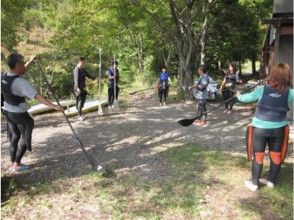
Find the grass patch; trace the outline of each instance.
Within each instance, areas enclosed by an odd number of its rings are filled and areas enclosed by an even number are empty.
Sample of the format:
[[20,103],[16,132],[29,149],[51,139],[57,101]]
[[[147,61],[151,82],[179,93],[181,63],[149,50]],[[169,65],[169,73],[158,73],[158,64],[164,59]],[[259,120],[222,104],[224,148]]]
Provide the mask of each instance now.
[[[97,172],[70,179],[61,179],[54,183],[46,182],[31,186],[19,192],[14,182],[9,187],[13,194],[2,208],[2,217],[11,217],[17,212],[22,204],[29,204],[41,218],[44,210],[47,214],[56,210],[55,202],[60,195],[59,205],[61,210],[69,203],[73,212],[84,206],[90,207],[104,216],[104,218],[121,219],[221,219],[265,219],[269,216],[279,219],[292,219],[293,189],[293,169],[292,164],[286,164],[282,167],[278,183],[274,189],[262,188],[255,193],[248,191],[244,186],[244,180],[250,176],[250,163],[242,156],[236,156],[229,153],[209,150],[195,145],[189,144],[162,152],[159,166],[164,165],[167,173],[159,178],[148,178],[144,176],[131,174],[110,178],[105,178]],[[264,170],[268,171],[268,165],[266,160]]]

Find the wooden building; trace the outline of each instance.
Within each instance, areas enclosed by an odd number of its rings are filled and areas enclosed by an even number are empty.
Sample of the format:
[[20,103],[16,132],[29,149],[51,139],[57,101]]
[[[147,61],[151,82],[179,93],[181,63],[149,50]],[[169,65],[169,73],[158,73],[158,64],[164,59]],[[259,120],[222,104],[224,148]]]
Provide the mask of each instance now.
[[293,75],[293,0],[274,0],[274,2],[272,18],[264,19],[263,22],[264,24],[268,24],[268,28],[264,42],[262,53],[261,65],[259,78],[265,78],[268,72],[273,65],[280,63],[287,63],[290,65]]

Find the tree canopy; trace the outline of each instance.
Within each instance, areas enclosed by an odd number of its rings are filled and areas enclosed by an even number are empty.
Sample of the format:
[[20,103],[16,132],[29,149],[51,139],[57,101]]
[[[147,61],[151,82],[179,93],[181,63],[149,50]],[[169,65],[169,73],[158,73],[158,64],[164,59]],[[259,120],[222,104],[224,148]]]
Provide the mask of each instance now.
[[[4,0],[1,5],[2,57],[2,61],[5,61],[5,55],[13,51],[18,51],[25,55],[36,54],[41,56],[47,72],[51,77],[53,85],[60,88],[60,93],[64,96],[68,96],[71,85],[71,78],[72,70],[79,56],[86,56],[89,70],[94,74],[98,74],[99,49],[102,49],[102,68],[105,73],[114,55],[117,57],[122,75],[122,84],[126,89],[135,85],[140,87],[153,84],[162,65],[168,66],[171,75],[178,80],[178,86],[187,87],[192,81],[195,68],[201,61],[205,63],[212,74],[217,74],[218,63],[222,62],[223,69],[228,62],[243,62],[247,59],[255,61],[259,58],[265,28],[261,24],[261,19],[270,16],[272,1],[268,0],[258,0],[254,1],[244,0],[162,0],[158,1],[146,0],[63,0],[59,1],[37,0]],[[37,82],[33,75],[38,73],[36,69],[30,76]]]

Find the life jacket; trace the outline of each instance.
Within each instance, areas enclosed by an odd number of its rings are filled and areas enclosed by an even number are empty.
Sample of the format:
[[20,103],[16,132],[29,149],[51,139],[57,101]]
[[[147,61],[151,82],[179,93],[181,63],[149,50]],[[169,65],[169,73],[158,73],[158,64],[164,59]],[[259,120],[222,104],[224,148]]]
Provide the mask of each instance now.
[[224,84],[225,89],[233,89],[235,88],[236,80],[236,74],[227,74],[225,78],[225,86]]
[[163,89],[167,89],[165,88],[169,86],[168,82],[169,83],[168,79],[169,77],[169,76],[168,72],[161,72],[159,78],[160,88]]
[[85,88],[86,84],[85,85],[86,77],[86,70],[83,68],[81,68],[77,66],[76,68],[78,68],[78,87],[81,89]]
[[285,90],[282,94],[278,94],[275,90],[268,86],[265,86],[264,89],[263,95],[259,102],[257,104],[255,115],[256,118],[267,121],[278,122],[286,121],[287,119],[287,111],[289,111],[288,100],[289,89]]
[[[2,75],[1,76],[1,104],[3,100],[2,99],[4,97],[5,102],[11,105],[17,106],[18,105],[25,102],[25,97],[17,96],[13,94],[12,94],[11,90],[11,86],[14,80],[19,77],[19,75],[9,76],[6,74]],[[2,97],[2,93],[3,95],[3,97]]]
[[[118,84],[119,80],[119,70],[117,69],[115,69],[116,79],[116,86]],[[109,79],[109,87],[113,88],[114,86],[114,79]],[[111,68],[109,68],[109,76],[114,76],[114,70],[111,66]]]

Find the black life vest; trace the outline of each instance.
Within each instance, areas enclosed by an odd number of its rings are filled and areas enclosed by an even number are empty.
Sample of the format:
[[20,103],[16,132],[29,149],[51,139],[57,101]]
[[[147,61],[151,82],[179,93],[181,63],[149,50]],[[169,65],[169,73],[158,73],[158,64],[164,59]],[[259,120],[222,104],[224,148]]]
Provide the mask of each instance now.
[[84,89],[86,86],[85,81],[86,83],[86,70],[83,68],[77,67],[78,69],[78,86],[80,89]]
[[257,104],[255,115],[256,118],[267,121],[278,122],[286,121],[287,119],[287,111],[289,111],[288,100],[289,89],[285,90],[282,94],[279,94],[269,86],[265,86],[264,89],[263,95],[259,102]]
[[1,104],[2,102],[2,94],[6,103],[17,106],[18,105],[25,102],[25,97],[17,96],[11,93],[11,86],[14,80],[19,77],[19,75],[9,76],[6,74],[2,75],[1,76]]

